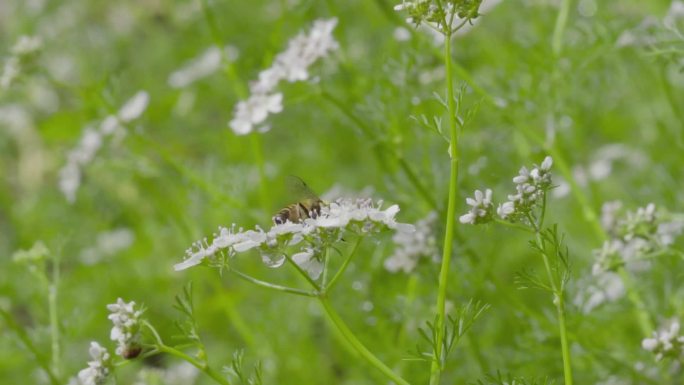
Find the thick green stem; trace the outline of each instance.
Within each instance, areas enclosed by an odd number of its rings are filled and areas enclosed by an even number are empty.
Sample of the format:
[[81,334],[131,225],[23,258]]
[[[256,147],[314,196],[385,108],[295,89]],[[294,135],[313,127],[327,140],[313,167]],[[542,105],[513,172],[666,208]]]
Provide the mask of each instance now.
[[328,298],[322,296],[319,297],[319,301],[329,319],[336,328],[355,350],[370,364],[381,372],[396,384],[401,385],[409,385],[409,383],[388,367],[363,345],[336,312],[331,305]]
[[437,312],[437,318],[435,327],[437,331],[435,358],[431,363],[430,385],[435,385],[439,384],[443,363],[442,351],[443,347],[442,340],[444,336],[446,293],[449,277],[449,273],[455,225],[457,190],[458,192],[458,172],[459,158],[458,139],[457,108],[454,93],[451,65],[451,36],[448,32],[445,37],[444,56],[447,87],[448,107],[450,134],[450,170],[449,189],[445,231],[436,308]]

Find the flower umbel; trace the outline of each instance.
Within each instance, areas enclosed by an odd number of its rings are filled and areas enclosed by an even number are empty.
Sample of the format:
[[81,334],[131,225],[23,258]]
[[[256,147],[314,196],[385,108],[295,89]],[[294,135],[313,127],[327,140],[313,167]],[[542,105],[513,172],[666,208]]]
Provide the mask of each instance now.
[[428,214],[428,216],[415,223],[415,232],[398,232],[392,237],[396,247],[393,254],[385,260],[384,267],[391,272],[396,272],[400,270],[406,273],[413,271],[421,258],[428,257],[435,261],[439,260],[439,252],[437,245],[434,228],[437,217],[437,213],[433,211]]
[[[264,263],[271,267],[280,267],[284,262],[287,255],[292,255],[292,260],[309,273],[313,279],[317,279],[322,269],[320,251],[334,243],[343,239],[344,234],[350,233],[362,236],[388,229],[403,232],[413,231],[413,226],[396,222],[395,217],[400,208],[396,205],[381,210],[382,202],[374,203],[368,199],[351,200],[347,199],[340,199],[322,207],[319,215],[315,218],[309,218],[300,223],[287,222],[274,225],[267,232],[257,226],[254,230],[245,230],[234,225],[229,228],[221,227],[210,244],[207,239],[196,242],[186,253],[186,259],[173,267],[178,271],[206,262],[215,266],[226,266],[229,259],[240,253],[254,249],[258,251]],[[288,249],[294,245],[300,249],[294,253]]]
[[141,328],[140,317],[144,310],[140,309],[136,309],[134,301],[127,303],[120,298],[118,298],[116,303],[107,305],[107,309],[112,313],[108,317],[112,322],[114,326],[111,330],[110,336],[111,340],[116,341],[118,345],[116,349],[116,354],[126,359],[135,358],[141,352],[140,339],[140,326]]

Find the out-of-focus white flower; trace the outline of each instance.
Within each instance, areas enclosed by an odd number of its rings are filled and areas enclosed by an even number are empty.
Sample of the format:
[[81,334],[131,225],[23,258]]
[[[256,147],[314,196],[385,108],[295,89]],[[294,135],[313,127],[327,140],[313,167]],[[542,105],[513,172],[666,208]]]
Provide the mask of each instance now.
[[135,238],[134,234],[130,229],[124,228],[120,228],[98,234],[96,241],[94,245],[81,251],[80,256],[81,261],[86,264],[91,265],[98,262],[106,257],[114,255],[130,247]]
[[191,60],[182,67],[171,74],[168,79],[168,84],[173,88],[184,88],[199,80],[208,76],[216,72],[221,66],[222,55],[221,48],[216,46],[212,46],[207,49],[198,57]]
[[289,82],[302,81],[309,79],[308,69],[313,63],[339,47],[331,34],[337,23],[337,18],[325,20],[316,20],[308,33],[301,32],[290,41],[286,50],[277,55],[271,67],[260,72],[258,79],[250,85],[251,94],[248,99],[237,103],[234,110],[234,117],[228,124],[237,135],[245,135],[255,130],[259,131],[258,125],[265,121],[269,114],[274,114],[282,111],[282,94],[275,91],[280,82],[284,80]]
[[341,199],[322,207],[317,218],[309,218],[300,223],[286,222],[282,224],[275,224],[267,232],[258,227],[253,230],[244,230],[234,225],[229,228],[220,227],[218,233],[214,235],[210,244],[207,238],[194,243],[186,252],[186,260],[173,266],[176,271],[183,270],[200,264],[206,261],[213,262],[216,255],[228,257],[254,249],[260,253],[263,260],[269,267],[280,267],[284,262],[288,247],[300,245],[300,252],[296,253],[298,263],[314,277],[320,274],[318,263],[321,257],[315,253],[323,247],[325,242],[341,240],[344,233],[350,232],[361,236],[367,234],[389,229],[401,232],[414,231],[414,226],[396,222],[395,217],[399,210],[397,204],[383,210],[380,203],[375,204],[367,199],[349,200]]
[[607,302],[613,302],[621,298],[625,295],[625,287],[623,282],[618,274],[610,272],[598,272],[598,274],[585,279],[578,284],[579,290],[573,302],[577,306],[586,314],[590,312],[597,307]]
[[234,117],[229,124],[235,133],[241,135],[247,134],[253,130],[254,126],[259,124],[265,121],[269,114],[278,113],[282,111],[282,100],[283,98],[281,93],[267,95],[265,94],[253,94],[246,100],[240,102],[235,106]]
[[407,29],[403,27],[396,27],[393,32],[393,36],[396,41],[401,42],[407,41],[410,40],[411,36],[411,32]]
[[11,53],[18,56],[28,55],[38,51],[42,48],[42,39],[38,36],[28,36],[24,35],[20,36],[18,40],[12,48]]
[[118,113],[118,117],[123,123],[127,123],[140,117],[147,107],[149,102],[149,94],[145,91],[139,91],[130,99],[122,106]]
[[676,359],[682,356],[684,352],[684,336],[679,335],[680,329],[680,325],[678,320],[671,320],[669,325],[656,332],[653,332],[653,337],[644,339],[642,341],[642,348],[655,354],[655,360],[659,361],[666,357],[671,357]]
[[25,36],[20,36],[20,37],[11,49],[11,55],[6,60],[4,64],[2,73],[0,75],[0,88],[8,89],[14,81],[19,76],[22,71],[22,65],[30,56],[39,51],[42,47],[42,39],[38,36]]
[[77,191],[80,185],[82,170],[85,166],[93,160],[97,152],[102,146],[106,137],[107,137],[123,132],[123,124],[128,123],[140,117],[147,107],[149,100],[149,96],[147,92],[143,91],[139,91],[121,107],[119,111],[114,115],[109,115],[96,126],[89,126],[84,129],[79,145],[67,153],[67,162],[59,172],[59,187],[69,203],[75,202]]
[[479,190],[475,190],[474,194],[474,198],[466,198],[466,203],[471,206],[469,212],[459,217],[459,221],[464,224],[476,224],[485,223],[491,220],[493,211],[492,194],[492,189],[486,189],[484,193]]
[[426,217],[415,223],[415,231],[411,232],[397,232],[392,238],[395,245],[394,253],[384,261],[384,268],[393,273],[400,271],[408,273],[414,270],[421,257],[428,257],[435,261],[439,260],[439,252],[434,232],[434,227],[437,216],[436,212],[430,212]]
[[100,385],[104,384],[109,373],[109,362],[110,356],[106,349],[101,346],[96,342],[92,341],[90,347],[89,352],[91,359],[88,363],[88,367],[80,371],[77,376],[78,384],[81,385]]
[[107,309],[111,312],[108,318],[114,323],[110,333],[111,340],[116,341],[118,345],[116,349],[116,354],[126,359],[134,358],[141,352],[140,339],[140,318],[144,310],[136,309],[134,301],[127,303],[120,298],[118,298],[116,303],[107,305]]

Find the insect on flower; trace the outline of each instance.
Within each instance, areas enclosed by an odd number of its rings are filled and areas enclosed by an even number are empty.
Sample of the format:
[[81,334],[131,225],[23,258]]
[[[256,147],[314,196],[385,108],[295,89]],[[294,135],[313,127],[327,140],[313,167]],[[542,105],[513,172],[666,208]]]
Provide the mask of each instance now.
[[301,178],[294,176],[288,176],[286,180],[287,186],[298,199],[298,201],[287,206],[280,210],[272,219],[275,224],[283,224],[288,221],[295,223],[301,222],[308,218],[315,218],[319,216],[321,211],[321,207],[324,203],[308,186]]

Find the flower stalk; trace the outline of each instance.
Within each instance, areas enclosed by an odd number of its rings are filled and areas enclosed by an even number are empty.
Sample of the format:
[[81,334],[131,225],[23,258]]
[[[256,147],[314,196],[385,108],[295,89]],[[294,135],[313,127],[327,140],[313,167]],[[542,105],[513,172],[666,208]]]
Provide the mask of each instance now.
[[[449,189],[444,240],[436,308],[437,312],[436,327],[437,332],[436,341],[442,341],[444,334],[446,305],[446,292],[449,279],[449,273],[455,225],[457,192],[458,188],[458,168],[460,157],[458,144],[459,138],[457,120],[457,111],[451,66],[451,25],[449,24],[445,31],[444,57],[447,89],[450,138],[449,146],[450,152],[450,166]],[[443,347],[441,343],[437,343],[435,352],[436,356],[431,364],[429,385],[435,385],[439,383],[443,364],[442,355]]]

